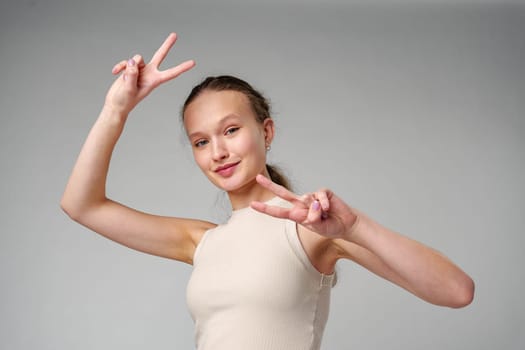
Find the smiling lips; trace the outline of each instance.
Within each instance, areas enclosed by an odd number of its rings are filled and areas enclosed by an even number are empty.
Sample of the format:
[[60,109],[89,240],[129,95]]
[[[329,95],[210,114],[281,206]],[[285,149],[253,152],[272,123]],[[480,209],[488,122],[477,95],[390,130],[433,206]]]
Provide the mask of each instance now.
[[236,167],[240,162],[239,160],[239,162],[231,163],[223,165],[214,170],[216,171],[215,172],[224,177],[228,177],[232,175]]

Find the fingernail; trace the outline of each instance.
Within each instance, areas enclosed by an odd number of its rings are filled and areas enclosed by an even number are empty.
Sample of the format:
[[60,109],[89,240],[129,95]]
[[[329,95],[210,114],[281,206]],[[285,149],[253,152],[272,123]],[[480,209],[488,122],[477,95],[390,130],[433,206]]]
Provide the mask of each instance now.
[[320,205],[319,200],[318,202],[317,200],[313,202],[313,206],[312,204],[314,210],[316,211],[320,209]]
[[135,65],[135,61],[133,59],[129,59],[127,63],[128,63],[129,66],[134,66]]

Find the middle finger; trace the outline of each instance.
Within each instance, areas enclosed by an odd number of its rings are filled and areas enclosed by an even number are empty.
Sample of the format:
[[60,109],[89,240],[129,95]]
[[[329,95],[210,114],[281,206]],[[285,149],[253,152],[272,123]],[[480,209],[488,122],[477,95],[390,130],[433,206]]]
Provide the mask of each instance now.
[[158,68],[159,67],[161,63],[167,55],[169,51],[176,41],[178,36],[174,33],[170,33],[158,50],[155,53],[152,58],[150,62],[151,63],[156,67]]

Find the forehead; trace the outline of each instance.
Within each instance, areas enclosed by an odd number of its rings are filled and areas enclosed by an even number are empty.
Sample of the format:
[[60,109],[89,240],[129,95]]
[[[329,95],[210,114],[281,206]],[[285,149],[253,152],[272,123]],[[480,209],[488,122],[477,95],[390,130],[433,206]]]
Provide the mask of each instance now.
[[221,91],[212,91],[208,90],[203,92],[188,105],[184,113],[184,124],[187,131],[203,125],[208,125],[219,121],[223,118],[229,115],[235,115],[243,118],[249,116],[253,118],[255,117],[248,99],[243,93],[236,91],[229,90]]

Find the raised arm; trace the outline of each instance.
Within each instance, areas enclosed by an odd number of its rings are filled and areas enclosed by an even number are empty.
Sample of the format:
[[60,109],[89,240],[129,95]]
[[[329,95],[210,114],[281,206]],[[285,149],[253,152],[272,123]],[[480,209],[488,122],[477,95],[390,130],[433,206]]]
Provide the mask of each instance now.
[[203,232],[214,225],[210,223],[196,220],[150,215],[122,205],[106,197],[106,180],[112,153],[121,134],[128,116],[132,109],[155,88],[163,83],[173,79],[193,67],[195,63],[190,60],[164,71],[159,71],[158,67],[166,56],[176,40],[176,35],[172,32],[159,48],[149,63],[145,64],[141,56],[137,55],[127,61],[119,62],[113,69],[113,74],[121,74],[114,82],[107,93],[104,105],[82,148],[64,192],[61,202],[62,209],[74,220],[100,234],[123,245],[147,253],[191,263],[195,246]]
[[293,204],[292,208],[282,208],[269,206],[263,203],[255,202],[251,204],[254,209],[272,216],[294,220],[304,228],[325,237],[330,242],[333,249],[324,249],[329,254],[334,254],[333,261],[342,258],[351,259],[376,274],[398,285],[424,300],[437,305],[453,307],[464,307],[472,301],[474,293],[474,283],[471,278],[445,256],[431,248],[382,226],[361,212],[349,206],[332,192],[325,189],[303,196],[297,196],[284,188],[259,175],[257,181],[277,195]]

